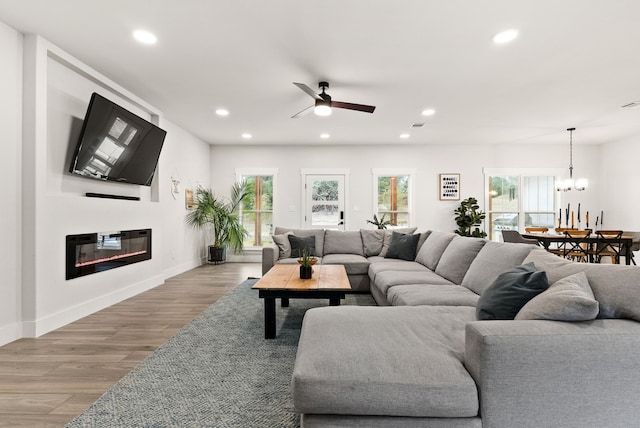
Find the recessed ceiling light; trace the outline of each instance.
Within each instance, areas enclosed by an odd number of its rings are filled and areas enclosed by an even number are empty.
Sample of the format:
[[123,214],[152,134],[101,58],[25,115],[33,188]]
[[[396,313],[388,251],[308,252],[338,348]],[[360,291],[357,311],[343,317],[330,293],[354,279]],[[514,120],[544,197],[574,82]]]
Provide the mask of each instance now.
[[326,133],[322,133],[321,135],[320,133],[320,138],[322,139],[326,139],[330,138],[330,134]]
[[402,139],[408,139],[410,136],[411,135],[407,133],[403,133],[402,135],[401,133],[399,137]]
[[497,34],[493,37],[493,42],[497,44],[502,44],[510,42],[514,40],[518,35],[518,31],[514,29],[510,29],[501,32]]
[[424,109],[421,114],[424,116],[430,116],[435,114],[435,110],[433,109]]
[[246,139],[250,139],[252,138],[252,134],[248,133],[243,133],[242,136],[242,138]]
[[229,111],[228,110],[223,108],[220,108],[215,111],[215,113],[219,116],[227,116],[229,115]]
[[152,45],[150,44],[155,44],[157,41],[157,37],[153,34],[147,31],[143,30],[137,30],[133,32],[133,37],[138,41],[142,43]]

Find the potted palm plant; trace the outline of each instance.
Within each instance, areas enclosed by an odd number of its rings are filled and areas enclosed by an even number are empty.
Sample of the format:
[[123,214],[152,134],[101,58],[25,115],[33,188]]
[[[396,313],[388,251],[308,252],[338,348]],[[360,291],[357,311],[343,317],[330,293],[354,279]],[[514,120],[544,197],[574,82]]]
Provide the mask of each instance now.
[[238,253],[242,251],[244,239],[248,234],[247,230],[242,226],[238,211],[240,204],[249,192],[249,187],[245,181],[236,183],[232,186],[230,198],[226,199],[215,195],[211,189],[200,187],[196,190],[195,209],[187,214],[185,223],[196,229],[203,229],[211,226],[213,230],[213,244],[209,246],[209,254],[208,261],[218,263],[226,260],[226,248],[229,247]]

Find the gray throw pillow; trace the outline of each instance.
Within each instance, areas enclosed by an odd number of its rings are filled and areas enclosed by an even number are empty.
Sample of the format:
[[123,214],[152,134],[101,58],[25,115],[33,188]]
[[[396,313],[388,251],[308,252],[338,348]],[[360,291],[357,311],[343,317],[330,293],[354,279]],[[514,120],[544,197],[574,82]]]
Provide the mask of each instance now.
[[549,285],[546,272],[542,271],[537,271],[533,263],[528,263],[510,269],[500,274],[492,284],[486,288],[478,300],[476,308],[476,316],[478,320],[513,320],[516,315],[527,302],[547,289]]
[[586,321],[595,319],[599,312],[599,303],[595,299],[585,272],[579,272],[559,280],[553,284],[545,291],[535,297],[523,306],[516,316],[515,320],[537,319],[542,320],[575,321]]
[[398,233],[393,231],[391,239],[385,258],[391,258],[411,261],[415,260],[417,244],[421,234],[406,234]]
[[307,248],[310,256],[316,256],[315,241],[315,236],[300,237],[293,235],[287,235],[291,246],[291,257],[301,257],[305,248]]
[[291,257],[291,246],[289,241],[288,236],[292,234],[290,231],[285,234],[279,235],[272,235],[273,242],[278,246],[279,252],[279,259],[287,258]]

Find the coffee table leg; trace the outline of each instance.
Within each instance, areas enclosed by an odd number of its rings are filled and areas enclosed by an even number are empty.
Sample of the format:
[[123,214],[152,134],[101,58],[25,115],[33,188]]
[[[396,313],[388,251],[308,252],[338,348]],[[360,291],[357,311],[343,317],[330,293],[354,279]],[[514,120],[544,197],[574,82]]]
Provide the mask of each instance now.
[[275,298],[269,297],[265,297],[264,300],[265,332],[265,339],[274,339],[276,335],[276,305]]
[[340,298],[330,298],[329,301],[329,305],[332,306],[339,306],[340,304]]
[[281,298],[281,307],[289,307],[289,298]]

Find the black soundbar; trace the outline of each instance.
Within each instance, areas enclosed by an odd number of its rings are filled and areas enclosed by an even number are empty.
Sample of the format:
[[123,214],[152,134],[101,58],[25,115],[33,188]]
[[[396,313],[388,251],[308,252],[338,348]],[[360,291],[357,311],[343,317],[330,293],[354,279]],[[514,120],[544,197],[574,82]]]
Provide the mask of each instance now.
[[127,200],[140,201],[140,197],[134,196],[115,195],[109,194],[87,192],[85,195],[88,197],[101,198],[107,198],[114,199]]

